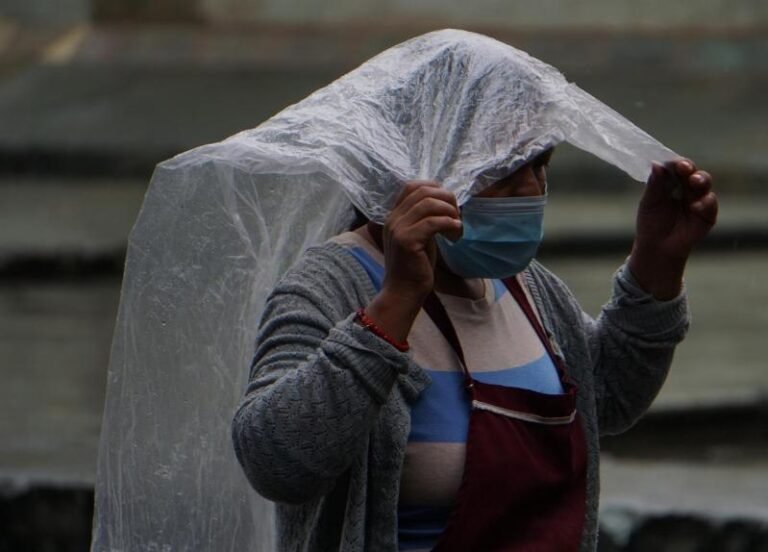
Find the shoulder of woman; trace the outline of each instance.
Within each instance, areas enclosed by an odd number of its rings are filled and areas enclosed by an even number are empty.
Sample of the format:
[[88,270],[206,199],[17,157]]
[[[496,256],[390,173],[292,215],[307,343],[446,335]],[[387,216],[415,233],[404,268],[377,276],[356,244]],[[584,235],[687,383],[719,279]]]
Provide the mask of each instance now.
[[367,274],[346,247],[333,242],[328,242],[309,248],[300,256],[292,267],[282,276],[273,290],[272,295],[287,294],[301,295],[314,302],[321,301],[343,302],[345,308],[351,305],[364,304],[375,292]]
[[527,282],[532,287],[531,293],[538,296],[542,302],[546,302],[549,308],[556,308],[562,311],[563,308],[574,311],[574,313],[580,313],[581,308],[576,298],[566,284],[556,275],[535,259],[526,270],[528,274]]

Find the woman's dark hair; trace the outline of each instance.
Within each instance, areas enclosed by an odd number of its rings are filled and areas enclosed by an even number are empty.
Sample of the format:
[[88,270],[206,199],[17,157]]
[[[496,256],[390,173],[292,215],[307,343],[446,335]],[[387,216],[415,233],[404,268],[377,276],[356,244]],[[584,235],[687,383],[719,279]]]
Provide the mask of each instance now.
[[353,207],[354,211],[354,219],[350,225],[349,230],[354,230],[368,223],[369,219],[356,207]]

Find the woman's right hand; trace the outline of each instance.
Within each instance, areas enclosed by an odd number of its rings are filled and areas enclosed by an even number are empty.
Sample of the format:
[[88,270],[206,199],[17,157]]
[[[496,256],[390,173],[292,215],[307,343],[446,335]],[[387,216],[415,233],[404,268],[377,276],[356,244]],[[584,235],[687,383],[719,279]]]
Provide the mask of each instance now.
[[385,277],[383,283],[384,288],[396,293],[401,297],[411,299],[421,303],[434,287],[434,270],[437,252],[434,237],[439,232],[452,239],[458,239],[461,234],[461,223],[459,211],[454,194],[442,188],[435,182],[417,182],[406,184],[386,222],[383,229],[383,241],[385,261]]
[[460,214],[454,194],[442,188],[436,182],[414,181],[406,184],[384,226],[382,236],[385,261],[385,275],[381,290],[366,309],[367,315],[390,336],[399,341],[405,341],[415,318],[428,294],[432,291],[434,284],[434,271],[437,255],[434,236],[440,232],[450,239],[458,239],[461,235],[461,225]]

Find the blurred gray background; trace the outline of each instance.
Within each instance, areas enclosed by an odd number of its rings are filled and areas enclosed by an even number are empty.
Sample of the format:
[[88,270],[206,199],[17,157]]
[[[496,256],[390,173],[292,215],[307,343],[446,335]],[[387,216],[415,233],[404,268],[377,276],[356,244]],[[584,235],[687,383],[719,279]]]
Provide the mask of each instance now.
[[[687,2],[588,0],[542,0],[538,2],[423,0],[0,0],[0,550],[86,550],[89,542],[92,489],[111,334],[117,306],[125,243],[155,163],[180,152],[253,126],[389,46],[427,31],[451,26],[483,32],[525,50],[561,69],[569,78],[714,175],[722,202],[719,226],[691,262],[687,280],[695,320],[688,340],[680,347],[671,376],[649,415],[631,433],[604,441],[601,550],[768,551],[768,363],[764,347],[768,338],[768,100],[768,4],[762,0],[691,0]],[[563,147],[555,153],[550,176],[551,201],[541,259],[565,279],[592,315],[608,297],[611,273],[630,251],[635,205],[643,187],[587,155]]]

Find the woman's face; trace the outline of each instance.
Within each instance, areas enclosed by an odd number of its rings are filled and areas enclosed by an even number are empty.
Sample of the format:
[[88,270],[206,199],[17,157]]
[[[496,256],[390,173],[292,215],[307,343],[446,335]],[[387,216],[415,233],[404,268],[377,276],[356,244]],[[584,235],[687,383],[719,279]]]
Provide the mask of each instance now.
[[512,174],[500,180],[476,195],[476,197],[492,198],[537,196],[545,194],[547,189],[546,170],[555,148],[551,148],[538,155],[535,159],[519,168]]

